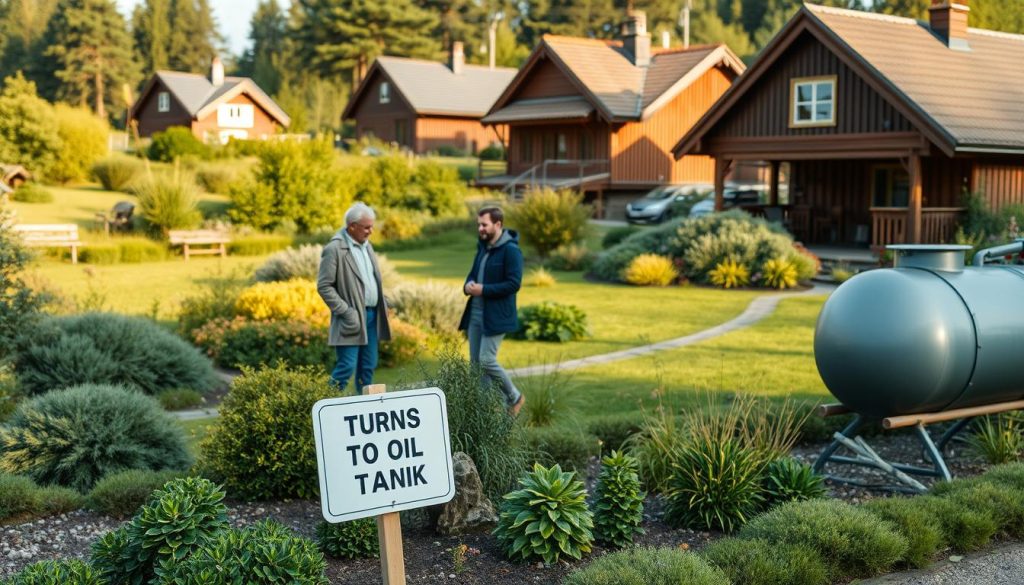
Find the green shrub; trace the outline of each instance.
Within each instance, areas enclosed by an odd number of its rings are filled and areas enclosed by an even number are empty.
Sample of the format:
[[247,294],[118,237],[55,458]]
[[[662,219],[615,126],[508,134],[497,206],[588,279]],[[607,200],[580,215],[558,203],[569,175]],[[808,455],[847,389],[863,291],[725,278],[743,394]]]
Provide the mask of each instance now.
[[230,187],[237,179],[239,174],[236,168],[229,165],[219,164],[204,164],[199,167],[196,172],[196,178],[198,183],[206,192],[225,195],[229,193]]
[[602,451],[607,452],[623,449],[628,439],[633,435],[642,431],[643,425],[641,417],[635,414],[610,414],[587,418],[587,431],[599,438],[602,444]]
[[0,523],[7,523],[13,520],[37,514],[41,504],[39,497],[39,488],[33,480],[27,477],[0,471]]
[[601,249],[606,250],[612,248],[634,234],[643,230],[637,226],[629,225],[627,226],[613,227],[606,232],[601,241]]
[[389,290],[385,290],[389,305],[399,319],[429,331],[455,333],[466,305],[466,298],[456,285],[435,281],[420,282],[414,281],[402,281]]
[[297,535],[290,529],[272,520],[265,520],[243,529],[226,530],[213,537],[188,558],[172,567],[161,581],[161,585],[233,585],[238,584],[267,585],[325,585],[329,583],[325,574],[326,562],[312,541]]
[[77,383],[121,383],[133,385],[150,395],[168,388],[190,388],[204,392],[214,387],[216,380],[211,364],[198,350],[149,319],[108,313],[89,313],[75,316],[49,318],[39,328],[21,340],[15,364],[22,390],[31,395]]
[[345,211],[354,199],[356,172],[338,168],[335,153],[329,138],[301,142],[287,141],[267,142],[258,151],[259,160],[250,179],[237,182],[231,186],[229,195],[233,204],[227,213],[233,222],[263,230],[272,230],[289,223],[297,227],[300,232],[307,233],[342,224]]
[[576,570],[566,578],[563,585],[730,585],[728,577],[718,569],[709,565],[699,555],[670,548],[651,548],[641,547],[627,549],[602,556],[581,569]]
[[179,478],[171,481],[155,492],[128,523],[102,537],[92,545],[92,563],[103,579],[115,583],[154,583],[171,574],[175,566],[200,549],[228,527],[227,509],[223,502],[225,494],[220,488],[208,480],[200,478]]
[[983,474],[982,478],[994,483],[1006,485],[1020,489],[1024,489],[1024,463],[1018,462],[993,466],[988,471]]
[[54,199],[51,191],[38,184],[33,182],[29,182],[18,187],[14,192],[10,198],[14,201],[28,203],[52,203]]
[[589,459],[600,454],[600,444],[597,437],[582,432],[571,426],[556,426],[552,427],[528,428],[525,435],[534,461],[547,465],[560,465],[563,469],[585,472]]
[[23,402],[0,431],[0,469],[29,476],[39,483],[56,484],[86,491],[108,473],[126,469],[181,469],[191,465],[182,429],[171,416],[165,413],[154,399],[119,386],[85,384],[63,390],[55,391]]
[[913,504],[920,507],[933,517],[938,519],[942,526],[943,540],[957,552],[969,552],[977,550],[987,545],[999,530],[997,519],[993,515],[979,511],[962,508],[949,499],[933,496],[918,496],[913,499]]
[[538,375],[526,377],[516,381],[518,386],[527,399],[519,415],[519,420],[531,427],[546,427],[571,420],[580,401],[580,396],[565,374],[555,369],[550,369]]
[[971,478],[939,483],[933,487],[933,493],[947,498],[960,508],[975,511],[994,518],[1000,530],[1015,538],[1024,535],[1024,491],[1014,487],[995,483],[982,479]]
[[392,208],[378,212],[378,220],[375,226],[375,233],[378,240],[397,242],[411,240],[421,236],[423,219],[415,214],[400,208]]
[[595,260],[596,255],[584,246],[578,244],[562,245],[554,250],[547,259],[546,266],[552,270],[569,272],[576,271],[585,271],[589,269]]
[[195,341],[194,332],[207,323],[216,319],[221,319],[228,321],[234,318],[236,302],[243,289],[248,284],[246,280],[237,276],[225,277],[221,276],[210,278],[200,282],[202,287],[197,295],[187,297],[181,302],[178,314],[178,330],[186,338]]
[[327,327],[298,321],[252,321],[239,317],[231,320],[215,318],[191,333],[194,343],[219,365],[232,368],[250,367],[255,368],[265,365],[273,365],[279,362],[295,367],[304,366],[331,367],[336,359],[333,348],[327,345],[328,337]]
[[893,497],[889,498],[879,498],[868,501],[864,508],[896,527],[897,531],[907,539],[909,546],[905,558],[906,563],[912,567],[919,568],[926,567],[945,545],[941,521],[929,513],[926,507],[918,505],[913,497]]
[[93,163],[92,172],[93,176],[97,179],[105,190],[125,192],[141,175],[143,171],[143,163],[137,159],[126,156],[111,156]]
[[171,411],[191,409],[200,405],[203,401],[203,395],[194,390],[186,388],[180,389],[169,389],[161,391],[155,396],[165,410]]
[[40,510],[41,514],[45,516],[62,514],[80,509],[85,504],[85,498],[79,492],[74,489],[58,486],[45,486],[40,488],[40,493],[41,505]]
[[505,224],[518,230],[522,237],[525,245],[531,248],[538,256],[545,258],[559,247],[581,242],[585,237],[592,211],[588,205],[584,205],[580,195],[571,191],[534,190],[526,193],[521,201],[508,207]]
[[209,158],[211,154],[209,147],[195,137],[190,129],[182,126],[173,126],[161,132],[157,132],[152,135],[152,140],[147,150],[148,159],[164,162],[171,162],[178,158],[192,157],[200,159]]
[[58,102],[54,107],[54,112],[62,147],[59,152],[56,163],[48,175],[49,179],[62,183],[85,180],[94,162],[109,152],[109,134],[110,128],[107,121],[93,114],[87,107],[72,107]]
[[1024,452],[1024,431],[1019,420],[1011,416],[996,415],[981,418],[976,424],[974,433],[967,437],[968,444],[972,450],[990,464],[1002,464],[1019,460]]
[[665,494],[669,489],[669,482],[673,472],[673,462],[685,438],[677,418],[662,407],[660,407],[652,414],[645,415],[641,431],[629,437],[624,446],[628,452],[638,459],[641,480],[648,491]]
[[403,202],[412,181],[413,170],[409,160],[403,155],[391,154],[375,158],[359,177],[357,192],[358,199],[374,207],[404,207]]
[[715,440],[701,437],[684,443],[673,458],[673,466],[666,495],[665,520],[674,526],[705,530],[714,529],[729,533],[740,527],[756,513],[764,501],[760,483],[764,459],[752,449],[743,447],[734,439]]
[[120,250],[120,262],[128,263],[156,262],[165,260],[168,255],[168,250],[165,244],[141,237],[119,237],[111,240],[116,243]]
[[521,428],[508,413],[503,395],[484,381],[483,373],[478,364],[471,364],[456,347],[448,346],[441,349],[437,356],[438,362],[437,370],[429,375],[425,387],[443,388],[446,396],[448,419],[453,452],[466,452],[477,466],[485,493],[495,503],[515,482],[522,470],[527,468],[530,453],[524,444]]
[[633,259],[647,252],[641,245],[631,241],[626,241],[598,255],[591,267],[593,274],[602,280],[610,282],[620,282],[625,268],[631,263]]
[[641,493],[637,461],[632,457],[613,450],[611,455],[603,458],[601,470],[597,483],[594,507],[594,521],[597,540],[619,547],[624,547],[632,543],[634,535],[645,533],[640,526],[643,519],[643,505],[645,494]]
[[268,258],[261,267],[256,270],[254,277],[257,282],[270,282],[285,281],[297,278],[316,280],[318,274],[320,260],[323,249],[323,245],[312,245],[308,244],[295,248],[288,248],[275,253]]
[[406,199],[401,206],[410,209],[417,209],[426,211],[436,216],[455,213],[463,209],[463,202],[465,187],[465,183],[460,180],[457,169],[428,160],[422,160],[416,166],[413,177],[413,189],[408,190]]
[[82,248],[79,253],[81,261],[85,263],[97,265],[111,265],[121,263],[121,248],[115,243],[103,243],[95,242],[88,245]]
[[867,577],[886,571],[905,557],[908,550],[907,540],[896,532],[893,525],[878,518],[869,512],[841,501],[820,499],[784,504],[751,520],[740,532],[740,538],[751,539],[759,538],[772,543],[786,543],[815,549],[829,565],[830,577],[834,579],[841,577]]
[[767,504],[771,506],[791,501],[800,501],[822,497],[828,492],[824,485],[824,477],[815,473],[811,467],[792,458],[788,457],[773,461],[765,468],[762,487]]
[[377,523],[373,518],[364,518],[357,520],[333,524],[322,521],[316,526],[316,535],[320,549],[326,554],[334,558],[349,559],[377,557],[379,548]]
[[89,564],[77,559],[65,559],[63,560],[46,560],[37,562],[27,566],[9,580],[4,581],[4,585],[104,585],[104,581],[100,579],[98,572]]
[[478,156],[481,160],[504,160],[505,156],[504,148],[500,145],[496,144],[492,144],[479,151]]
[[391,334],[391,339],[380,343],[379,350],[379,363],[381,367],[393,368],[410,363],[420,355],[427,344],[428,338],[427,334],[416,326],[404,322],[394,318],[389,323]]
[[771,543],[761,539],[745,540],[734,538],[724,538],[713,542],[700,552],[701,556],[713,565],[719,567],[728,577],[731,583],[747,585],[827,585],[831,583],[825,562],[816,551],[802,545]]
[[171,470],[128,469],[106,475],[96,483],[88,494],[85,504],[92,510],[112,517],[130,517],[144,504],[148,501],[151,495],[169,481],[181,476],[183,472]]
[[261,256],[287,249],[291,245],[292,239],[288,236],[277,234],[265,234],[257,233],[242,236],[238,235],[233,235],[230,242],[227,245],[228,253],[232,255],[243,256]]
[[0,143],[0,159],[9,164],[21,164],[31,169],[38,180],[46,179],[58,162],[63,145],[52,105],[37,95],[35,82],[27,81],[20,72],[3,80],[0,96],[0,136],[5,137]]
[[196,228],[202,219],[198,207],[198,189],[192,177],[176,166],[173,173],[160,176],[149,175],[133,185],[133,190],[138,200],[138,214],[149,231],[166,236],[170,230],[186,230]]
[[586,315],[582,310],[573,305],[566,305],[550,301],[526,306],[520,309],[518,317],[520,328],[511,337],[517,339],[544,341],[566,342],[584,338],[589,335]]
[[573,472],[564,472],[556,465],[550,468],[535,464],[532,472],[524,474],[519,481],[521,488],[505,495],[501,507],[498,524],[493,533],[509,558],[524,560],[539,559],[548,564],[556,563],[563,554],[578,560],[591,551],[593,519],[586,502],[586,492],[582,482],[575,480]]
[[20,393],[17,382],[17,379],[9,365],[5,364],[0,364],[0,423],[3,423],[15,409],[20,399]]
[[317,466],[313,437],[310,431],[309,413],[315,401],[335,395],[335,391],[319,368],[290,370],[278,366],[259,370],[244,368],[242,377],[236,378],[220,409],[220,417],[201,445],[205,466],[220,479],[236,498],[263,500],[278,498],[313,498],[318,495]]

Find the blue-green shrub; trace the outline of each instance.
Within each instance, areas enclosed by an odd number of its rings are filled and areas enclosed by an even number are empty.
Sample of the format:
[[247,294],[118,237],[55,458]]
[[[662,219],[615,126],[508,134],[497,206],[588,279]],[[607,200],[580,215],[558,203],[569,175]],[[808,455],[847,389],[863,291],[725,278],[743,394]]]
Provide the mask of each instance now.
[[828,585],[830,581],[826,564],[818,552],[804,545],[768,542],[760,539],[745,540],[736,538],[724,538],[713,542],[699,553],[702,557],[722,570],[729,578],[731,583],[747,585]]
[[106,474],[126,469],[184,469],[191,464],[182,429],[172,417],[164,412],[157,401],[136,391],[117,386],[86,384],[56,391],[24,401],[0,430],[0,470],[27,475],[39,483],[63,485],[85,492]]
[[627,549],[609,554],[597,559],[585,567],[575,571],[566,578],[563,585],[731,585],[728,577],[719,569],[710,565],[699,556],[693,553],[670,548],[648,548],[644,547]]

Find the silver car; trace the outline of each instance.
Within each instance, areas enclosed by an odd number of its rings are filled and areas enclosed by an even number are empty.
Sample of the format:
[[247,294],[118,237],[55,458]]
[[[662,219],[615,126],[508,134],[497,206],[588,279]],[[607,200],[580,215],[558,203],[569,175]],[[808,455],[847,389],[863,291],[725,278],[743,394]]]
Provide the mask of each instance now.
[[713,191],[713,186],[700,184],[684,184],[682,185],[667,185],[656,188],[641,198],[633,201],[626,206],[626,220],[632,223],[659,223],[673,217],[685,217],[693,205],[705,198]]

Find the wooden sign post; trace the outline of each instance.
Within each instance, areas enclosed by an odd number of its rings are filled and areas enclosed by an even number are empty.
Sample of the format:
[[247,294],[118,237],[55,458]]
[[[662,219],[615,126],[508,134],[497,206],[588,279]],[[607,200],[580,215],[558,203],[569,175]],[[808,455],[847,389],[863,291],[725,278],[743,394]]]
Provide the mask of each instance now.
[[386,393],[385,385],[370,385],[364,395],[320,400],[313,406],[312,413],[323,517],[329,522],[336,523],[376,516],[378,529],[381,569],[384,585],[406,585],[404,557],[399,511],[446,503],[454,497],[455,491],[445,397],[441,389],[433,388]]

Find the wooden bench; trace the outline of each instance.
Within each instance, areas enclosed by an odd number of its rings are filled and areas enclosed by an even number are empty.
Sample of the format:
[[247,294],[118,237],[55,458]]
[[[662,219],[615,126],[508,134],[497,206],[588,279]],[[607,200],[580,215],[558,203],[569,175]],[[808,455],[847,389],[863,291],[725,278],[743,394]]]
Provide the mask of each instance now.
[[[220,254],[223,258],[227,255],[226,246],[231,240],[227,233],[215,230],[170,230],[169,235],[170,244],[183,246],[184,257],[187,262],[191,255],[210,254]],[[198,249],[192,249],[193,246],[204,246]]]
[[84,244],[79,239],[77,224],[18,224],[14,226],[14,231],[20,235],[25,245],[32,247],[70,247],[72,263],[77,265],[78,257],[78,248]]

